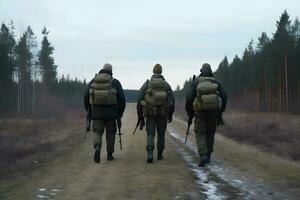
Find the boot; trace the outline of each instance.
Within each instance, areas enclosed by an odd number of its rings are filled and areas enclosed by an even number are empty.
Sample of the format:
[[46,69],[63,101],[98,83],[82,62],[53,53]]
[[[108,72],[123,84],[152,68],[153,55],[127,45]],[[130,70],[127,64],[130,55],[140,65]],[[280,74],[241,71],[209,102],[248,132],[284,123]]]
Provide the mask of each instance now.
[[110,161],[114,160],[114,156],[113,158],[112,153],[107,153],[107,160]]
[[211,160],[211,153],[207,153],[207,163],[209,164]]
[[163,160],[163,157],[162,152],[158,152],[157,156],[157,160]]
[[147,151],[147,163],[152,163],[153,161],[153,151]]
[[200,167],[204,167],[206,163],[207,164],[208,163],[208,159],[207,155],[203,155],[200,157],[200,161],[198,166]]
[[100,155],[101,147],[98,145],[96,146],[95,147],[94,160],[96,163],[100,163]]

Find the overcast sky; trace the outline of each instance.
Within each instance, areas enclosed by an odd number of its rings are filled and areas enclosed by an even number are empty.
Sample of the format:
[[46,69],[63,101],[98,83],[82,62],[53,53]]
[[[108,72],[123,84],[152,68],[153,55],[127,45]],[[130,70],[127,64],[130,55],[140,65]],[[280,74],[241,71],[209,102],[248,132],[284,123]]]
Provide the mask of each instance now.
[[199,0],[153,0],[149,1],[135,0],[87,0],[83,1],[67,0],[0,0],[0,22],[8,22],[13,19],[16,29],[16,34],[20,35],[29,24],[38,37],[39,43],[41,39],[41,31],[44,24],[50,32],[48,37],[55,48],[55,61],[58,66],[59,75],[65,74],[82,79],[90,80],[106,61],[114,66],[114,76],[122,82],[124,88],[137,89],[151,75],[153,64],[160,63],[163,67],[163,73],[174,89],[177,84],[181,85],[188,77],[199,73],[200,66],[205,62],[211,63],[214,70],[226,54],[231,62],[235,54],[241,55],[244,49],[252,38],[256,41],[263,31],[267,32],[270,37],[275,30],[275,24],[282,12],[286,9],[293,19],[300,14],[300,0],[211,0],[207,1]]

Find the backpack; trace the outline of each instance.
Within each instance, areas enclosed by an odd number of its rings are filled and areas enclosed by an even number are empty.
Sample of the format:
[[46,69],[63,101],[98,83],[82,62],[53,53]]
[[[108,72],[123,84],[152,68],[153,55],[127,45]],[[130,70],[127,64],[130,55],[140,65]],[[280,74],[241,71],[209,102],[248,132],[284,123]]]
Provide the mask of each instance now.
[[145,93],[144,102],[143,100],[142,104],[144,107],[144,114],[147,115],[163,115],[167,113],[170,106],[170,104],[168,96],[168,85],[166,81],[162,78],[151,78],[153,79],[147,81],[148,87]]
[[94,106],[102,106],[117,105],[117,91],[116,89],[112,87],[112,83],[113,79],[111,75],[104,73],[99,73],[101,74],[96,74],[90,86],[90,104]]
[[196,89],[196,97],[193,102],[193,107],[195,112],[200,111],[200,112],[205,111],[220,111],[221,109],[222,104],[222,100],[219,95],[218,86],[218,84],[214,82],[217,79],[210,77],[199,77],[198,79],[198,83]]

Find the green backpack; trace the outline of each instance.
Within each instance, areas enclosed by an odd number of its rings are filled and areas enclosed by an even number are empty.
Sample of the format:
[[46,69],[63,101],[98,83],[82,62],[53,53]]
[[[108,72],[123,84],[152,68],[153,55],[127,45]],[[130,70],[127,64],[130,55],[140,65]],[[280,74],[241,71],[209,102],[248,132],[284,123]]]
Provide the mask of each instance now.
[[222,104],[222,100],[219,95],[218,88],[218,84],[214,83],[215,79],[211,77],[199,77],[197,86],[196,91],[196,97],[193,102],[193,105],[194,111],[220,111],[221,109]]
[[142,101],[142,105],[144,106],[144,114],[147,115],[163,115],[167,113],[169,109],[170,105],[169,99],[168,96],[168,85],[166,81],[164,79],[160,78],[152,78],[152,79],[148,81],[148,87],[145,94],[144,101]]
[[117,93],[116,89],[112,87],[112,83],[113,79],[111,75],[103,73],[99,73],[101,74],[96,74],[90,86],[90,103],[91,105],[100,106],[117,105]]

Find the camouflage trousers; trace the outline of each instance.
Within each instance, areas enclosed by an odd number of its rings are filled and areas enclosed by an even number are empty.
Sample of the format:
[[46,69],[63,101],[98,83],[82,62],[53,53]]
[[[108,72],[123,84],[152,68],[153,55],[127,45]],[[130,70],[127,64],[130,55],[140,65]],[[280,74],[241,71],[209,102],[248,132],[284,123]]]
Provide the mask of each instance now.
[[201,156],[213,152],[214,138],[216,130],[216,119],[210,118],[198,117],[200,118],[195,118],[194,122],[195,122],[194,130],[195,134],[198,151],[199,155]]
[[116,130],[117,129],[116,124],[116,120],[114,119],[109,119],[107,120],[93,120],[93,129],[94,135],[93,133],[94,139],[94,149],[98,144],[101,148],[102,144],[102,136],[104,133],[105,130],[106,132],[106,144],[107,152],[109,153],[113,153],[114,151],[115,140]]
[[146,117],[146,121],[147,141],[147,145],[146,150],[149,151],[153,151],[154,149],[154,141],[156,130],[157,132],[157,151],[160,153],[162,153],[164,149],[165,145],[165,133],[167,126],[167,116],[162,115],[160,116],[152,116]]

